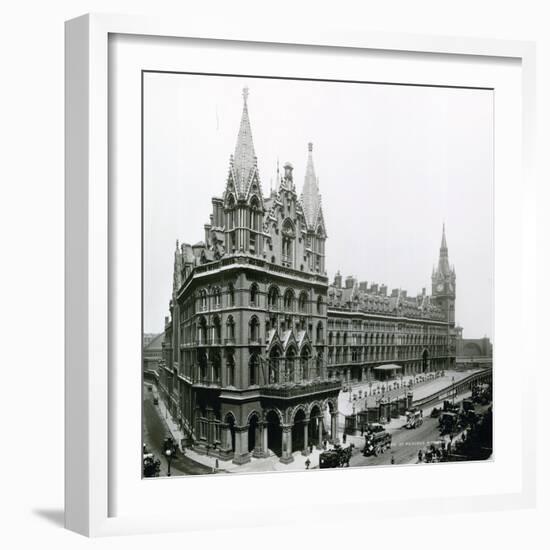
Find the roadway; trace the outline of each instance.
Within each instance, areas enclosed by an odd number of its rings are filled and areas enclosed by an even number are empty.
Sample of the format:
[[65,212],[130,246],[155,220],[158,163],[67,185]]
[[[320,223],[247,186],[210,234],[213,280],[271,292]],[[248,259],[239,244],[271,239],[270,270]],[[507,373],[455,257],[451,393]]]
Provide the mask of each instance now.
[[[171,435],[165,420],[160,413],[158,406],[153,403],[153,392],[147,391],[147,384],[144,388],[143,415],[143,443],[145,443],[149,452],[154,453],[155,457],[161,460],[160,476],[166,476],[168,464],[162,453],[162,449],[163,443],[166,437]],[[186,475],[209,474],[213,473],[212,468],[199,463],[183,455],[179,452],[178,457],[172,460],[171,467],[171,475],[175,476]]]

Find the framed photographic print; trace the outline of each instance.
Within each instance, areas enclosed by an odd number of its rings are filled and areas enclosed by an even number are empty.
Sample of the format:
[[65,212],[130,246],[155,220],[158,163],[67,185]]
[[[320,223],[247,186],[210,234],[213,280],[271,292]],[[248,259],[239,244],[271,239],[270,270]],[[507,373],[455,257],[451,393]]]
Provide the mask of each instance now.
[[[90,535],[285,523],[299,515],[319,521],[314,507],[304,509],[303,501],[337,503],[334,520],[407,514],[414,502],[449,511],[529,506],[534,500],[533,439],[529,422],[534,384],[528,333],[530,282],[526,268],[533,256],[534,186],[529,177],[534,106],[533,45],[517,42],[330,32],[295,35],[291,30],[232,33],[134,17],[85,16],[66,23],[67,354],[66,527]],[[519,395],[516,367],[520,359],[524,368]],[[260,510],[254,503],[265,493],[271,498]],[[155,513],[144,512],[143,502],[155,502]],[[510,431],[521,444],[509,445]]]

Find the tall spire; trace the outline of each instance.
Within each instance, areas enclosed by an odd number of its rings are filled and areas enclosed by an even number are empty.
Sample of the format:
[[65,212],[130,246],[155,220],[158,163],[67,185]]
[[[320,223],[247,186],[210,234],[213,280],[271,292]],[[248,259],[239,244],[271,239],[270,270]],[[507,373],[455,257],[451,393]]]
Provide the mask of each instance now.
[[310,142],[308,145],[308,156],[304,183],[301,200],[307,224],[310,229],[314,228],[320,208],[321,198],[319,192],[318,181],[316,177],[314,167],[312,155],[313,144]]
[[438,268],[438,272],[443,275],[447,275],[451,272],[448,258],[448,251],[446,239],[445,229],[445,225],[443,222],[443,227],[439,258]]
[[447,251],[447,246],[445,230],[445,223],[443,223],[443,227],[441,244],[440,251],[444,251],[443,250]]
[[251,176],[256,168],[257,161],[254,148],[247,103],[249,93],[248,86],[243,89],[243,107],[239,131],[233,159],[233,170],[235,181],[235,186],[238,193],[245,193],[247,189]]

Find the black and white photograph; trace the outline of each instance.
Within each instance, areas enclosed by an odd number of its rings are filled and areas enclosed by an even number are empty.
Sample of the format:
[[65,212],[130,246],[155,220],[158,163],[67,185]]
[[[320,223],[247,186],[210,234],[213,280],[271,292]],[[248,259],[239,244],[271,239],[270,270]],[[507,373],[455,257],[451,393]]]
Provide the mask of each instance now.
[[494,100],[492,89],[145,71],[142,75],[142,415],[143,477],[238,474],[398,466],[430,467],[433,463],[493,460],[493,366],[494,302],[493,188]]

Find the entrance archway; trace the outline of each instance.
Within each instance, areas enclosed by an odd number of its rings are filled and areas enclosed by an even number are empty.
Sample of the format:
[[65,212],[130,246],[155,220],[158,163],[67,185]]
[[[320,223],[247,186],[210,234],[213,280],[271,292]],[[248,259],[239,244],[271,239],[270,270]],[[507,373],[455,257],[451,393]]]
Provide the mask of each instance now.
[[319,446],[319,444],[322,439],[323,426],[323,422],[321,410],[318,405],[314,405],[310,412],[310,419],[308,425],[308,440],[311,445]]
[[266,418],[267,423],[268,439],[268,448],[280,457],[282,453],[282,429],[279,416],[273,409],[267,413]]
[[305,450],[304,431],[304,424],[306,417],[304,411],[301,409],[299,409],[294,416],[294,420],[292,428],[292,451],[298,451]]

